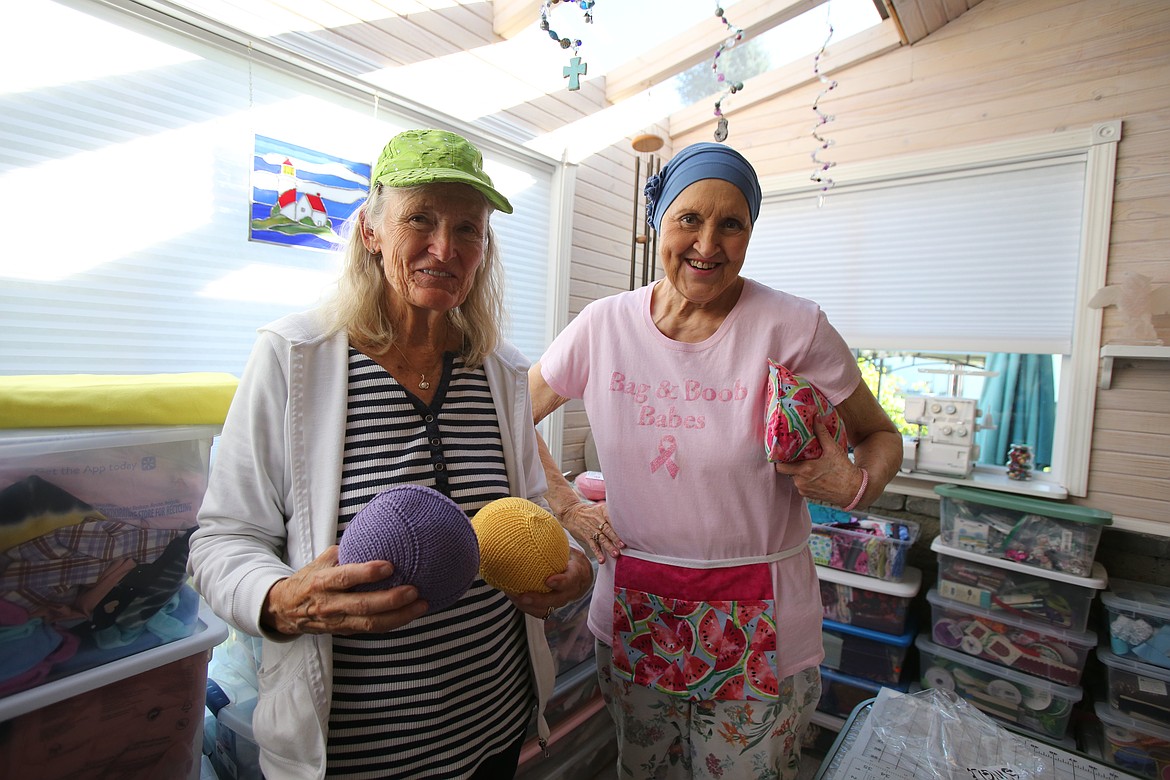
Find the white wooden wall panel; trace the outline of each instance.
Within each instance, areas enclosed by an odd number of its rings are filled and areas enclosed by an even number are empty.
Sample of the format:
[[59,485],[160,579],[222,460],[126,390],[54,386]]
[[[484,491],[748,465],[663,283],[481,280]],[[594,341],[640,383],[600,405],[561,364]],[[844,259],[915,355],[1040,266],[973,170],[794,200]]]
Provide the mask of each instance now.
[[[842,170],[852,164],[1040,134],[1117,119],[1123,120],[1124,132],[1119,146],[1107,282],[1117,281],[1123,271],[1137,270],[1159,283],[1170,283],[1170,106],[1170,57],[1170,6],[1160,0],[1121,0],[1109,4],[1090,0],[986,0],[917,43],[836,74],[840,87],[821,105],[836,118],[821,131],[836,142],[826,156]],[[1077,502],[1107,510],[1122,518],[1163,525],[1170,530],[1170,364],[1124,361],[1114,374],[1113,389],[1097,391],[1088,495]],[[763,176],[787,176],[811,169],[810,107],[820,89],[810,86],[731,114],[731,144],[745,151]],[[1115,309],[1104,311],[1103,342],[1117,335],[1122,324]],[[671,138],[675,149],[710,137],[707,127]],[[1170,344],[1170,315],[1153,318],[1160,337]]]

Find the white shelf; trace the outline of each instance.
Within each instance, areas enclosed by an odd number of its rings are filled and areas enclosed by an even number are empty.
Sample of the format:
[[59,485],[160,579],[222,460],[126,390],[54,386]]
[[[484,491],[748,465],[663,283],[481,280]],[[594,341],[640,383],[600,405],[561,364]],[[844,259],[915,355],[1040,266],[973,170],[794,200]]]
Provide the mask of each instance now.
[[1148,360],[1170,360],[1170,346],[1110,344],[1100,348],[1100,355],[1103,360],[1099,385],[1101,389],[1109,389],[1111,385],[1114,358],[1124,358]]
[[977,466],[968,477],[947,476],[915,471],[911,472],[898,472],[886,488],[890,492],[921,497],[934,498],[939,497],[933,490],[934,485],[942,483],[960,485],[1055,500],[1064,500],[1068,498],[1068,491],[1058,483],[1048,481],[1038,477],[1028,480],[1014,480],[1007,477],[1005,470],[988,468],[986,471]]

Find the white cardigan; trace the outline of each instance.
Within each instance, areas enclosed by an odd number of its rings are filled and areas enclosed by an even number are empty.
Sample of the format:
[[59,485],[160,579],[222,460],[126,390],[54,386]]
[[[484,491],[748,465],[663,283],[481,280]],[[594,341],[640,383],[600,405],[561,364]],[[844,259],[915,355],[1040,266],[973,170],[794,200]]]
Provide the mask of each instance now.
[[[261,751],[261,765],[268,780],[323,778],[332,687],[332,638],[327,635],[282,636],[260,626],[261,607],[268,591],[278,581],[305,566],[336,541],[348,386],[348,339],[344,333],[326,336],[318,312],[291,315],[262,328],[232,402],[214,458],[210,482],[198,516],[200,525],[190,540],[189,568],[197,588],[216,614],[243,632],[264,638],[258,700],[252,727]],[[527,380],[528,361],[512,346],[504,343],[484,364],[498,418],[511,494],[545,505],[546,482],[539,460]],[[541,620],[526,615],[529,655],[538,704],[538,733],[543,741],[549,735],[543,712],[555,683],[555,670]]]

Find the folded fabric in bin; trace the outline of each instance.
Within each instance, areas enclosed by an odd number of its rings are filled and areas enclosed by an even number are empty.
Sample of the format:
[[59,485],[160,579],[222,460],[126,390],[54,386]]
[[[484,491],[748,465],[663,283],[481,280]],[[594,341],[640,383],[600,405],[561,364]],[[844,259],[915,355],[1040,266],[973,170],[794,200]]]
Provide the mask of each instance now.
[[0,552],[58,529],[78,524],[84,521],[105,519],[104,515],[94,507],[72,495],[58,486],[36,475],[32,475],[0,489]]
[[130,375],[33,375],[0,377],[0,428],[43,428],[132,425],[222,425],[238,384],[237,378],[227,373],[196,372],[192,373]]
[[0,697],[40,684],[48,677],[56,664],[66,661],[77,652],[79,641],[77,637],[41,619],[30,619],[28,611],[0,599]]
[[[108,518],[66,492],[39,478],[31,477],[0,492],[0,530],[25,529],[30,533],[47,528],[44,533],[27,538],[27,534],[7,534],[7,538],[18,542],[0,549],[0,603],[26,610],[26,619],[43,618],[69,627],[85,620],[104,646],[119,647],[133,641],[144,629],[146,622],[168,602],[185,581],[188,540],[195,526],[182,529],[155,528],[141,521]],[[8,516],[9,509],[22,511]]]
[[96,605],[94,599],[102,600],[140,561],[152,561],[160,556],[177,536],[191,533],[172,529],[144,527],[120,520],[98,517],[55,530],[0,552],[0,592],[6,600],[29,611],[33,617],[44,617],[50,620],[89,620]]
[[138,426],[41,429],[0,432],[0,548],[94,516],[163,528],[179,529],[194,526],[207,481],[210,450],[218,426]]
[[[73,656],[54,667],[52,677],[55,679],[102,665],[150,649],[191,636],[196,629],[199,610],[199,596],[189,585],[183,584],[162,607],[145,620],[141,630],[119,638],[107,629],[105,639],[87,625],[79,625],[72,632],[80,637],[80,645]],[[116,641],[122,641],[122,645],[115,645]]]
[[817,523],[812,526],[809,543],[816,564],[868,576],[891,580],[900,580],[905,566],[907,551],[917,538],[918,526],[911,521],[895,521],[860,513],[845,522],[833,522]]

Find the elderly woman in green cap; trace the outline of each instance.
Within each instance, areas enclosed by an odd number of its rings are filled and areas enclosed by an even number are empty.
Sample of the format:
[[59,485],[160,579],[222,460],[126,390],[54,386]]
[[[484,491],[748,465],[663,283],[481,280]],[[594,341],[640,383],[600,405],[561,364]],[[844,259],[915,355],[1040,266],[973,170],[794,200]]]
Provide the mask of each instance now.
[[490,224],[492,210],[513,211],[483,170],[481,152],[458,135],[436,129],[401,132],[387,144],[372,172],[370,194],[352,222],[338,294],[325,308],[280,319],[262,329],[223,428],[189,560],[195,583],[215,612],[240,630],[264,640],[253,728],[266,778],[511,778],[534,706],[541,739],[549,733],[542,715],[555,676],[541,618],[585,593],[592,583],[592,567],[576,547],[565,571],[547,578],[548,593],[505,594],[477,579],[455,605],[432,612],[411,585],[357,592],[353,587],[386,579],[393,570],[389,561],[339,564],[337,543],[351,518],[378,493],[402,484],[424,485],[447,495],[469,516],[494,499],[515,495],[544,505],[545,485],[527,390],[527,360],[500,336],[502,270]]

